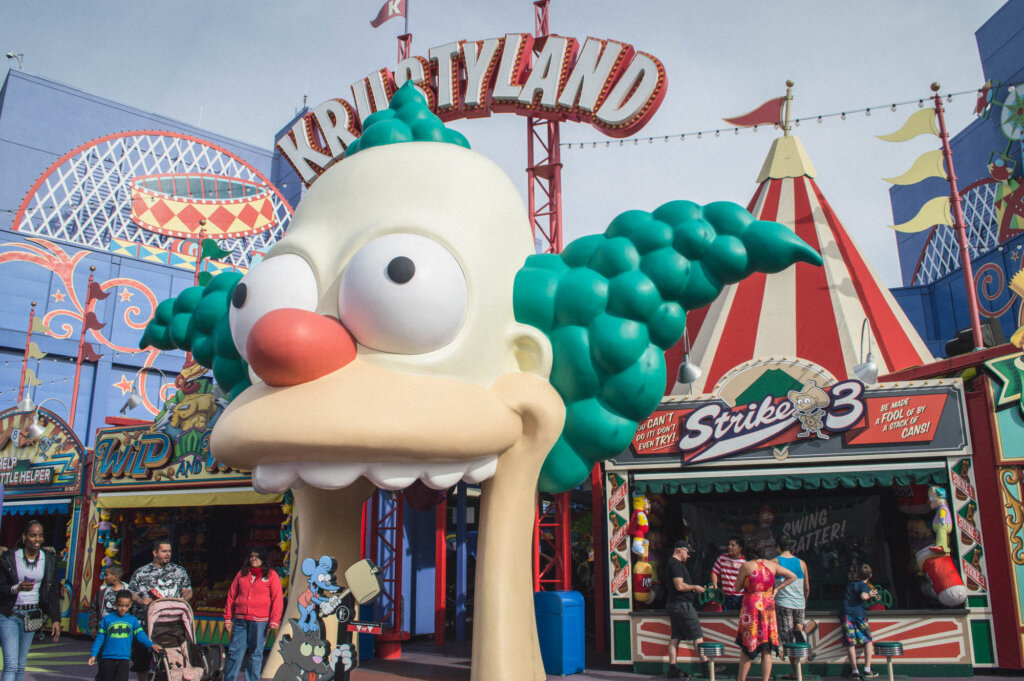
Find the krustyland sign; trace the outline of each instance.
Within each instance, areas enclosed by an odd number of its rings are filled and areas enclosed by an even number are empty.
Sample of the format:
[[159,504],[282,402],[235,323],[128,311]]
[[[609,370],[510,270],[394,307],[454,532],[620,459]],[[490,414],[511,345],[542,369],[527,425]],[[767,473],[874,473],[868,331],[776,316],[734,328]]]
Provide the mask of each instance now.
[[616,138],[627,137],[643,127],[659,107],[668,84],[662,62],[647,53],[636,51],[631,45],[610,40],[587,38],[581,49],[575,38],[551,35],[537,41],[530,34],[518,33],[479,41],[459,41],[428,49],[427,57],[412,56],[401,61],[393,72],[385,67],[351,85],[354,106],[342,98],[328,99],[300,118],[275,144],[307,186],[326,168],[344,155],[345,149],[359,136],[362,122],[373,112],[386,108],[391,96],[407,81],[412,81],[427,98],[430,108],[443,120],[489,116],[493,112],[507,112],[550,120],[588,122],[604,134]]
[[637,430],[630,449],[614,459],[613,466],[725,464],[812,460],[838,461],[844,458],[881,458],[935,456],[969,452],[962,386],[958,381],[933,381],[927,385],[897,384],[868,387],[854,379],[821,386],[809,380],[803,386],[760,396],[751,401],[732,405],[714,394],[705,399],[666,400]]

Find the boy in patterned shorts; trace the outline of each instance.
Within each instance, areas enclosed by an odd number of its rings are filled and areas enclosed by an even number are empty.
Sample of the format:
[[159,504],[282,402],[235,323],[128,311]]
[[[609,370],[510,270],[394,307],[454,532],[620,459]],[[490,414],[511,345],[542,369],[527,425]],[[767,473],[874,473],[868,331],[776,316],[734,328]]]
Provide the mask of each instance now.
[[[870,668],[873,653],[873,643],[865,606],[865,602],[877,596],[877,591],[868,582],[872,575],[872,568],[867,564],[861,564],[859,571],[859,579],[850,581],[846,588],[841,609],[842,643],[847,649],[851,667],[850,678],[875,678],[879,675]],[[864,646],[864,666],[863,673],[858,672],[856,646]]]

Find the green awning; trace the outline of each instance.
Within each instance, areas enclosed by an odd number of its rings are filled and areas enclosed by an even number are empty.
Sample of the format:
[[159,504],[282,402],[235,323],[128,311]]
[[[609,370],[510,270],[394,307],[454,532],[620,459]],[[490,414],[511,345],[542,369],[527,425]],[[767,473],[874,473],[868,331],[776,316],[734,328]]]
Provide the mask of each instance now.
[[886,486],[897,484],[945,484],[948,480],[945,464],[927,464],[923,466],[887,464],[866,469],[831,467],[819,470],[805,468],[784,472],[740,472],[734,471],[713,473],[703,472],[691,475],[679,471],[661,475],[647,473],[637,474],[634,478],[634,487],[637,492],[700,494],[710,493],[779,491],[784,490],[807,490]]

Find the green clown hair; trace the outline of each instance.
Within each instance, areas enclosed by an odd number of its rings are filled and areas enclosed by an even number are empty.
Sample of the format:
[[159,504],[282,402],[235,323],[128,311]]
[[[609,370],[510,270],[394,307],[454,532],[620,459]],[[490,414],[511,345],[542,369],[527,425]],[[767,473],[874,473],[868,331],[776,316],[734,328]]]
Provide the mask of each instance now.
[[151,345],[161,350],[181,349],[192,353],[196,363],[213,371],[215,380],[231,400],[252,384],[248,375],[248,365],[240,356],[232,339],[229,321],[229,309],[232,292],[242,277],[242,273],[226,272],[215,276],[204,286],[189,287],[175,298],[164,300],[157,306],[153,318],[145,329],[139,344],[140,349]]
[[345,159],[363,150],[373,147],[405,142],[441,142],[455,144],[469,149],[470,145],[462,134],[446,127],[439,117],[431,112],[423,96],[409,80],[396,93],[391,100],[388,108],[376,112],[364,119],[362,135],[347,147],[345,154]]
[[585,236],[571,243],[561,254],[531,255],[515,279],[514,300],[516,319],[542,330],[550,339],[554,356],[550,380],[565,402],[566,420],[561,437],[545,459],[540,478],[541,491],[562,493],[584,482],[594,464],[617,455],[630,445],[639,423],[653,412],[662,398],[667,376],[663,352],[678,342],[684,332],[687,311],[701,308],[715,299],[725,285],[737,282],[755,272],[778,272],[798,261],[821,266],[821,256],[783,224],[757,220],[738,204],[720,201],[702,206],[685,200],[666,203],[653,212],[629,211],[616,216],[604,234]]

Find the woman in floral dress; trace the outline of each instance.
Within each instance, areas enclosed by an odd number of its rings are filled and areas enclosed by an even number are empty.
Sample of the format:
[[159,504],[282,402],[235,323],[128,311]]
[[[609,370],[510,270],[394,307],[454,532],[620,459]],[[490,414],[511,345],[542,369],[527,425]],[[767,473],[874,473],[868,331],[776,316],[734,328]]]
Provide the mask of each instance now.
[[775,611],[775,580],[776,574],[784,579],[779,585],[780,589],[794,582],[797,578],[794,573],[776,563],[765,561],[763,545],[757,544],[747,550],[752,559],[741,565],[736,582],[743,585],[743,598],[736,638],[736,643],[741,647],[738,681],[745,681],[753,660],[760,654],[762,681],[769,681],[771,673],[772,653],[777,653],[779,642]]

